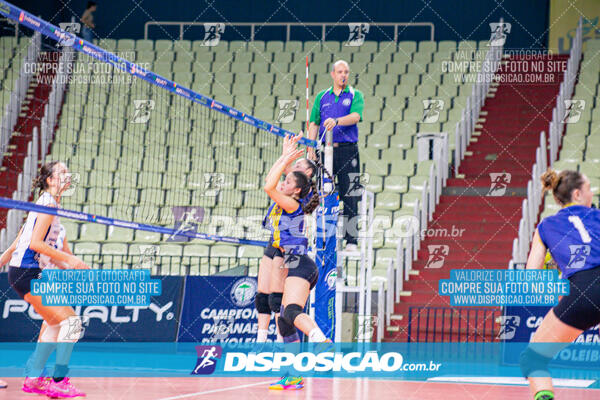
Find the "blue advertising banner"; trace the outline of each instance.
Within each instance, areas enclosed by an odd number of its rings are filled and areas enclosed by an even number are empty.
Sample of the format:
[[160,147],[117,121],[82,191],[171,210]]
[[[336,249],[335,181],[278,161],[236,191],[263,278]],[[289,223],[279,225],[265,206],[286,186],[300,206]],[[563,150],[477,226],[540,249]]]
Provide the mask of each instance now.
[[[499,331],[498,338],[506,343],[516,343],[523,342],[528,343],[535,332],[542,322],[545,316],[552,307],[530,307],[506,306],[504,315],[501,317],[500,323],[501,327]],[[573,343],[589,347],[584,347],[585,351],[574,351],[567,347],[568,343],[556,345],[556,356],[554,362],[558,365],[568,365],[572,367],[578,367],[589,368],[591,363],[597,364],[600,359],[600,353],[599,348],[600,338],[598,326],[593,328],[582,333]],[[503,356],[503,361],[509,365],[518,365],[520,353],[516,353],[505,349]]]
[[[175,341],[181,309],[184,277],[167,276],[165,277],[153,277],[162,280],[162,295],[152,297],[149,306],[78,306],[74,307],[76,313],[82,317],[85,332],[81,341],[136,342],[158,342]],[[28,303],[20,298],[8,283],[7,274],[3,272],[0,276],[0,308],[2,312],[0,318],[0,341],[36,341],[43,320]]]
[[[182,342],[198,342],[205,343],[210,342],[229,343],[252,342],[256,340],[257,328],[257,313],[254,303],[257,287],[256,277],[187,276],[178,340]],[[275,332],[275,322],[272,318],[269,328],[269,340],[274,341],[276,337]]]
[[[507,306],[500,322],[501,327],[499,332],[498,339],[508,342],[529,342],[533,334],[543,321],[544,317],[551,308],[538,306],[531,307],[513,306]],[[600,338],[598,326],[584,332],[576,339],[575,343],[600,343]]]
[[315,261],[319,269],[319,277],[315,289],[315,321],[326,336],[333,340],[335,335],[335,299],[337,272],[336,234],[339,209],[339,197],[336,191],[323,199],[323,206],[320,206],[317,211],[317,238],[316,243],[317,249],[317,253]]

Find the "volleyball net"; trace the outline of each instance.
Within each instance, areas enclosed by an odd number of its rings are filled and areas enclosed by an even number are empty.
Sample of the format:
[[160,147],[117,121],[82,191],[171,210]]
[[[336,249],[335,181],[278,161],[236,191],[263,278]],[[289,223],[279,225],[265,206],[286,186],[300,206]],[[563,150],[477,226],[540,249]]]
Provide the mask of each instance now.
[[[47,91],[34,90],[44,108],[39,126],[31,134],[31,150],[15,169],[21,172],[18,194],[0,202],[0,206],[10,208],[3,237],[4,246],[13,241],[25,211],[51,212],[26,202],[33,199],[29,184],[36,174],[38,162],[62,161],[69,167],[71,187],[63,194],[60,213],[75,253],[96,266],[133,266],[146,254],[172,267],[157,272],[179,274],[182,257],[191,256],[217,260],[234,256],[256,258],[262,250],[251,246],[264,245],[270,233],[262,228],[262,221],[270,201],[261,188],[268,170],[281,153],[282,138],[294,132],[286,129],[275,111],[276,97],[272,98],[274,113],[270,122],[251,116],[254,106],[249,96],[235,96],[237,109],[200,93],[229,92],[234,85],[251,88],[246,80],[255,78],[249,73],[218,73],[203,65],[203,57],[212,57],[210,46],[197,52],[184,46],[174,47],[174,42],[141,43],[105,41],[96,45],[78,38],[76,24],[57,27],[7,3],[0,13],[41,37],[38,57],[27,61],[32,81],[30,87],[46,85]],[[303,138],[300,144],[316,148],[314,141]],[[173,242],[203,240],[184,246]],[[206,245],[221,243],[212,247],[208,252]],[[200,67],[188,69],[197,62]]]

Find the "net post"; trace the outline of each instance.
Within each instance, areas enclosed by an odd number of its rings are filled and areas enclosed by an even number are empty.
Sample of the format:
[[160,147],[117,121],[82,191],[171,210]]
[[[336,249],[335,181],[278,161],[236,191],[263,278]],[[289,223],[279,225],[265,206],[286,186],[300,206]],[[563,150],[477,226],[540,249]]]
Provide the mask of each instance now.
[[[328,130],[330,131],[326,131],[326,138],[324,146],[324,165],[326,170],[333,173],[333,137],[332,130]],[[329,182],[328,180],[324,180],[324,184],[323,188],[325,192],[329,193],[333,187],[333,182]]]

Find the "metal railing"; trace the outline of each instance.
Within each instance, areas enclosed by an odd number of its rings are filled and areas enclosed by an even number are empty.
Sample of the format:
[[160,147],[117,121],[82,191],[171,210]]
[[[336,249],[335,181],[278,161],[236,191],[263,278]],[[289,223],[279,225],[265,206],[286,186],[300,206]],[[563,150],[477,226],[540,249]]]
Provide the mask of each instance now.
[[34,68],[31,68],[31,65],[36,63],[41,47],[41,36],[37,31],[33,37],[25,55],[18,75],[15,80],[14,90],[11,93],[9,102],[6,104],[0,127],[0,163],[5,153],[20,112],[21,106],[24,99],[31,80],[33,76]]
[[502,316],[500,308],[474,308],[466,307],[462,308],[444,307],[409,307],[408,342],[488,342],[497,340],[496,323],[496,318]]
[[[374,206],[374,194],[364,190],[361,199],[359,214],[361,219],[359,236],[360,240],[360,254],[357,260],[355,257],[356,269],[356,273],[352,278],[354,279],[348,279],[348,269],[344,267],[344,261],[355,255],[338,252],[338,273],[336,281],[336,308],[335,313],[337,322],[335,329],[335,342],[341,341],[341,326],[344,298],[347,293],[356,293],[358,297],[358,316],[359,324],[363,324],[371,319],[372,285],[372,268],[374,263],[373,248],[373,228]],[[371,341],[371,335],[364,333],[358,336],[358,341]]]
[[433,213],[441,195],[441,189],[445,184],[448,177],[448,145],[447,134],[441,133],[433,140],[438,140],[439,149],[430,168],[426,185],[421,192],[421,200],[415,203],[412,215],[408,215],[406,221],[406,232],[397,238],[396,253],[395,257],[389,261],[386,269],[385,278],[377,282],[377,292],[378,299],[377,308],[375,340],[382,341],[384,333],[384,326],[389,325],[395,304],[400,302],[400,295],[403,290],[403,282],[409,279],[409,275],[412,268],[412,264],[416,259],[422,241],[421,233],[427,230],[428,222],[432,220]]
[[[271,22],[218,22],[226,26],[250,27],[250,32],[249,41],[254,41],[257,28],[270,27],[285,27],[286,31],[286,41],[291,41],[291,27],[321,27],[321,41],[325,41],[327,37],[327,27],[348,26],[349,23],[331,22],[321,22],[317,23],[309,22],[289,22],[285,23]],[[393,27],[394,30],[393,35],[394,41],[398,42],[399,27],[428,27],[430,30],[430,40],[434,41],[435,33],[435,25],[431,22],[400,22],[380,23],[370,22],[369,25],[379,27]],[[144,39],[148,39],[149,26],[179,26],[179,40],[183,40],[185,31],[184,27],[195,26],[204,26],[205,22],[165,21],[147,21],[144,26]]]
[[550,123],[548,136],[550,148],[549,164],[551,167],[558,157],[558,150],[561,144],[564,125],[563,118],[565,114],[565,100],[571,99],[576,81],[582,54],[582,18],[580,17],[576,31],[576,35],[571,48],[566,70],[564,73],[564,78],[560,86],[559,94],[556,99],[556,105],[553,110],[551,123]]
[[[35,69],[30,66],[36,63],[41,49],[41,36],[37,31],[33,36],[16,79],[14,88],[10,95],[10,102],[6,105],[0,128],[0,164],[7,149],[25,97]],[[12,194],[12,199],[25,201],[29,198],[31,185],[36,172],[39,158],[39,146],[38,129],[34,127],[32,141],[27,144],[27,155],[23,161],[22,171],[17,177],[17,188]],[[6,215],[6,227],[0,230],[0,249],[6,249],[17,234],[25,212],[11,208]]]
[[455,136],[454,169],[457,176],[460,164],[465,155],[466,150],[476,126],[482,108],[491,84],[502,60],[503,46],[491,46],[482,64],[481,70],[477,73],[476,80],[473,86],[471,95],[467,99],[465,108],[462,113],[460,121],[456,125]]
[[532,173],[527,185],[527,198],[522,201],[522,217],[519,223],[518,237],[513,240],[512,258],[509,264],[509,268],[525,267],[530,245],[538,220],[538,213],[543,201],[541,185],[539,183],[539,179],[542,173],[557,160],[559,148],[561,144],[564,127],[562,119],[565,114],[565,100],[570,99],[574,89],[582,53],[582,18],[580,18],[567,65],[552,114],[552,119],[549,125],[548,139],[545,132],[540,132],[540,144],[536,150],[536,161],[532,168]]
[[[424,139],[439,140],[442,145],[435,152],[435,161],[430,170],[427,185],[423,190],[421,200],[415,204],[413,217],[418,221],[416,231],[398,239],[395,259],[390,261],[386,271],[386,276],[377,289],[383,292],[378,294],[378,307],[376,340],[380,341],[383,337],[383,326],[391,324],[391,318],[395,304],[400,302],[404,281],[409,279],[409,275],[412,268],[412,262],[416,260],[422,238],[420,233],[427,229],[428,222],[432,219],[433,213],[449,175],[449,150],[447,133],[425,134]],[[455,148],[452,161],[456,174],[474,130],[495,74],[499,68],[503,52],[503,46],[490,46],[472,89],[471,95],[467,99],[466,106],[462,113],[462,119],[456,124]]]

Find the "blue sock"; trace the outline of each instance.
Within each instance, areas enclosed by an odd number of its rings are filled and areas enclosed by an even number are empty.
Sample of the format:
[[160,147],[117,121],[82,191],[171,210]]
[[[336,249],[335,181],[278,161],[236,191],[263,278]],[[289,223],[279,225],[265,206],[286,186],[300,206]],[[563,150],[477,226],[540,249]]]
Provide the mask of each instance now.
[[45,368],[46,363],[48,359],[56,347],[56,343],[44,342],[38,342],[34,351],[28,360],[26,364],[25,371],[25,375],[29,377],[39,377],[43,375]]
[[56,363],[53,378],[55,382],[59,382],[67,376],[69,370],[68,365],[72,352],[75,343],[58,343],[56,351]]

